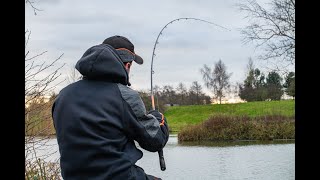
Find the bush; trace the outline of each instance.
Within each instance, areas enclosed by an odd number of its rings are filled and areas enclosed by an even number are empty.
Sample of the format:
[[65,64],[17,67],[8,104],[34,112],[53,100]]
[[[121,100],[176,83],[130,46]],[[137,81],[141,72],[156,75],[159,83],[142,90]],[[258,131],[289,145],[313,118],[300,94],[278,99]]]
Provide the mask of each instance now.
[[223,115],[221,114],[212,116],[207,120],[202,123],[197,125],[193,125],[186,128],[182,129],[178,135],[178,140],[182,141],[217,140],[264,140],[287,139],[295,139],[295,122],[294,117],[290,117],[281,115],[272,115],[252,117],[246,116],[237,116]]
[[38,158],[35,162],[27,161],[25,163],[25,179],[28,180],[48,180],[46,179],[55,180],[59,180],[63,178],[60,175],[60,167],[58,163],[48,162],[43,161],[42,159]]

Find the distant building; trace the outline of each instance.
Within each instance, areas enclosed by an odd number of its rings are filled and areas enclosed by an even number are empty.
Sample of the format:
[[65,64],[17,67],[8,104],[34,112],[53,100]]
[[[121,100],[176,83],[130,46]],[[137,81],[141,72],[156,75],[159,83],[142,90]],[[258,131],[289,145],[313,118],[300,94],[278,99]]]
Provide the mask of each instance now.
[[293,96],[290,96],[285,93],[281,96],[281,100],[287,100],[294,99]]
[[179,106],[179,104],[165,104],[163,105],[168,107],[169,106]]

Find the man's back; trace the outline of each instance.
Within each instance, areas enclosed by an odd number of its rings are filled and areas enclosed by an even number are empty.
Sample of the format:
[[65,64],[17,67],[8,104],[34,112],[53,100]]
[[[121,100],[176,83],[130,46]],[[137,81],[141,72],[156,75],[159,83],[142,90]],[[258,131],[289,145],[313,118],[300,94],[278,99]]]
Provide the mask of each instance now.
[[148,178],[143,169],[135,165],[136,161],[142,157],[142,152],[136,148],[134,140],[138,142],[141,148],[145,149],[152,152],[156,152],[162,149],[168,141],[169,134],[166,120],[159,112],[155,111],[147,113],[143,103],[138,93],[127,86],[129,84],[127,72],[123,64],[113,48],[109,45],[101,44],[88,49],[77,63],[76,67],[84,77],[82,80],[69,85],[60,91],[52,107],[52,115],[61,157],[60,162],[62,175],[65,180],[74,179],[140,179],[144,180]]
[[70,85],[61,91],[55,103],[54,108],[57,113],[53,113],[55,126],[61,154],[61,163],[62,173],[67,177],[72,177],[75,179],[92,179],[93,176],[99,179],[109,179],[112,177],[116,179],[128,179],[129,172],[124,172],[129,170],[132,162],[134,163],[143,156],[141,152],[135,148],[133,140],[129,140],[124,133],[123,114],[122,110],[123,106],[120,93],[117,84],[100,81],[95,81],[81,80]]

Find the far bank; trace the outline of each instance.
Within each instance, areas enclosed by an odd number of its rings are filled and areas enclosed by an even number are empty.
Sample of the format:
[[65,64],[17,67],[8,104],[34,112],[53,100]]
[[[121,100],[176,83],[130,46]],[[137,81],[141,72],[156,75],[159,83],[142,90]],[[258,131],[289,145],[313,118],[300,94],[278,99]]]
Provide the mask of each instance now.
[[258,140],[281,139],[294,139],[295,133],[295,100],[282,100],[280,101],[264,101],[233,104],[194,105],[190,106],[177,106],[169,107],[165,114],[167,118],[171,132],[171,134],[179,134],[179,140],[237,140]]

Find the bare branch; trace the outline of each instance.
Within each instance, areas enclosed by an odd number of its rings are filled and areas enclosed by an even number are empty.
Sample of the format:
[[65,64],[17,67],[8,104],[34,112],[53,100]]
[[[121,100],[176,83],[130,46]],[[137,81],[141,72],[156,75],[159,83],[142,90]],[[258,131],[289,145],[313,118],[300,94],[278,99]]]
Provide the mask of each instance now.
[[[64,81],[57,81],[61,74],[59,72],[65,64],[59,65],[57,68],[56,65],[63,55],[62,53],[59,57],[52,61],[47,61],[40,59],[47,51],[41,53],[30,57],[30,51],[27,49],[31,32],[26,29],[25,33],[25,107],[25,158],[26,162],[25,167],[26,169],[25,174],[26,178],[34,176],[31,174],[27,174],[34,172],[40,166],[45,166],[42,168],[48,168],[49,166],[43,164],[45,159],[49,158],[52,155],[58,151],[50,152],[52,145],[48,144],[51,134],[54,133],[52,117],[51,116],[51,101],[47,102],[44,101],[44,96],[52,92],[57,85]],[[54,175],[55,179],[60,179],[59,163],[57,166],[50,170],[50,174],[42,175],[49,179]],[[45,149],[47,153],[39,154],[38,152]]]
[[26,0],[26,4],[29,4],[33,10],[34,11],[34,15],[37,15],[36,11],[41,11],[43,10],[36,8],[33,4],[35,3],[33,1],[27,0]]
[[[48,52],[46,51],[43,52],[34,56],[30,58],[26,58],[25,61],[28,61],[40,56]],[[25,58],[27,55],[26,53]],[[28,52],[29,54],[29,51]]]
[[278,61],[282,59],[287,61],[294,66],[295,62],[295,0],[273,0],[271,3],[271,10],[267,10],[264,8],[254,0],[247,0],[246,2],[241,4],[237,4],[237,5],[241,11],[245,11],[247,14],[244,18],[250,18],[249,22],[251,22],[251,24],[242,29],[241,33],[244,37],[243,38],[243,42],[246,43],[252,42],[256,43],[256,47],[262,48],[265,52],[260,57],[260,59],[267,60],[271,60]]

